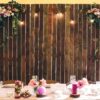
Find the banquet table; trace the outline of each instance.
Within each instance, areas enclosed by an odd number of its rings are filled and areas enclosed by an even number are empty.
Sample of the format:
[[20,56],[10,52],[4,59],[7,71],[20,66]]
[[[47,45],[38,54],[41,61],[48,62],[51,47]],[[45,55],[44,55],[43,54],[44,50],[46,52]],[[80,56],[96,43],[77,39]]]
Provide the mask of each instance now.
[[[100,100],[100,93],[97,93],[96,91],[94,90],[99,89],[97,90],[100,91],[100,85],[92,84],[94,85],[89,85],[88,87],[92,86],[91,87],[93,88],[91,90],[94,92],[95,91],[95,93],[95,94],[92,95],[80,94],[80,97],[76,98],[70,97],[70,92],[68,90],[69,86],[68,88],[65,84],[50,84],[50,88],[47,88],[47,94],[48,92],[47,96],[39,98],[40,97],[36,97],[35,92],[31,97],[25,98],[22,97],[17,99],[18,100]],[[2,88],[1,86],[0,91],[0,100],[16,100],[16,98],[14,98],[14,88]],[[88,89],[85,90],[88,91]],[[96,86],[97,88],[95,88]]]

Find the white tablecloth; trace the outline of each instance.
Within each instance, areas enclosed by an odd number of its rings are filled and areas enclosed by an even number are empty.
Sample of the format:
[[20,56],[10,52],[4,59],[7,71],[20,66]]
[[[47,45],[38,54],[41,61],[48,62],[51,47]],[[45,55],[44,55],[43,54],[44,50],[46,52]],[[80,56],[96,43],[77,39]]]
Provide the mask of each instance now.
[[[96,92],[95,90],[100,89],[98,85],[91,85],[87,86],[90,88],[91,86],[92,88],[93,93],[96,93],[93,95],[91,95],[91,93],[87,95],[88,94],[81,94],[79,98],[72,98],[69,96],[70,92],[68,94],[68,86],[67,88],[65,84],[51,84],[50,87],[52,88],[47,88],[47,91],[48,95],[44,97],[40,98],[36,97],[34,92],[33,94],[34,95],[28,98],[24,98],[22,97],[19,99],[15,99],[14,96],[14,88],[0,88],[0,100],[100,100],[100,95],[97,93],[96,95],[97,90]],[[94,88],[95,86],[95,89]]]

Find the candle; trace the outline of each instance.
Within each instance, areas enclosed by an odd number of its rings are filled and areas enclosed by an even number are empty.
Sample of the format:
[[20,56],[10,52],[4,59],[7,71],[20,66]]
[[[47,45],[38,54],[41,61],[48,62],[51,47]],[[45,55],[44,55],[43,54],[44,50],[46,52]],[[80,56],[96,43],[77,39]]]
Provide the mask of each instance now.
[[72,94],[77,94],[77,84],[73,83],[75,84],[72,84]]

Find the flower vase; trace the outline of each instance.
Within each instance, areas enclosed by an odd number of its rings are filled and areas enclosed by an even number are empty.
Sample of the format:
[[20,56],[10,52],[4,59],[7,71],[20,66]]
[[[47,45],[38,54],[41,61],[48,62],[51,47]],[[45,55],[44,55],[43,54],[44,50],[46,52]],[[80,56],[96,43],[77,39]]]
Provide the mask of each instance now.
[[21,81],[16,81],[15,84],[15,98],[20,98],[21,91],[22,87],[22,85]]
[[72,85],[72,94],[77,94],[77,84],[75,83],[73,84]]

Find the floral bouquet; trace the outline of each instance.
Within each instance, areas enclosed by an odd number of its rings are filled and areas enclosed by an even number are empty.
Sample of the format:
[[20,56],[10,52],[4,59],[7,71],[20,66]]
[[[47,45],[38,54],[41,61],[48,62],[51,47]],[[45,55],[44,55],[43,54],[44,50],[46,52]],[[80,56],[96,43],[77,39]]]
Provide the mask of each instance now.
[[37,82],[33,79],[31,79],[28,84],[28,85],[33,87],[37,85]]
[[18,23],[19,19],[19,15],[24,12],[25,12],[25,9],[19,4],[15,1],[11,1],[13,2],[8,2],[8,4],[4,5],[0,5],[0,28],[2,28],[5,23],[5,19],[9,17],[12,19],[12,24],[14,28],[15,26],[15,22],[18,26],[19,21]]
[[99,27],[100,21],[100,9],[98,8],[94,8],[96,7],[92,8],[87,11],[87,15],[90,20],[93,20],[93,24],[94,22],[98,28]]
[[77,83],[77,87],[79,88],[83,88],[82,87],[89,84],[87,79],[86,78],[82,78],[84,79],[78,81]]
[[41,79],[39,83],[40,85],[44,86],[48,85],[47,84],[45,79]]
[[[89,10],[88,9],[87,14],[91,15],[91,17],[95,18],[95,17],[99,18],[100,18],[100,9],[96,8],[93,8]],[[94,17],[93,17],[93,16],[94,16]]]
[[18,80],[16,80],[15,83],[15,98],[19,98],[20,96],[21,91],[22,87],[22,82]]
[[38,86],[36,91],[37,97],[43,97],[47,95],[46,89],[45,85],[46,87],[46,80],[43,79],[39,81],[39,86]]
[[38,97],[42,97],[47,95],[46,88],[43,86],[38,86],[37,91],[36,93]]
[[38,85],[38,83],[33,79],[31,79],[28,84],[30,86],[34,88],[34,92],[36,92]]

